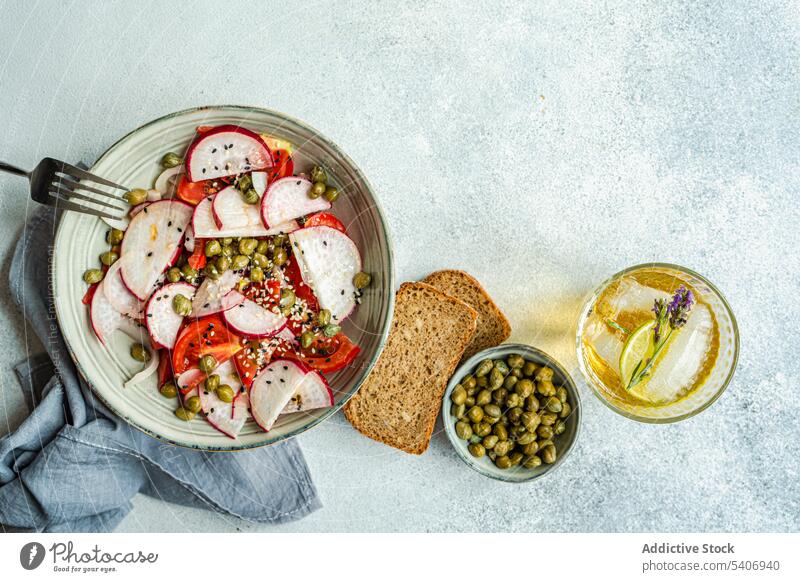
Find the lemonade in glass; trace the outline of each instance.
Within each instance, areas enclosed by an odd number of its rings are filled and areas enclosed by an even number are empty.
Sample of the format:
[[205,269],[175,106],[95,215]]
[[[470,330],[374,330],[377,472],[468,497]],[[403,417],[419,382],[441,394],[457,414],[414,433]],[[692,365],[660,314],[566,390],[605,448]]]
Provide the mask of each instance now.
[[615,275],[598,287],[584,305],[578,324],[577,347],[580,368],[590,386],[601,400],[618,413],[643,422],[673,422],[697,414],[715,401],[728,385],[736,367],[739,340],[736,321],[726,300],[712,284],[691,270],[676,265],[653,263],[631,267]]

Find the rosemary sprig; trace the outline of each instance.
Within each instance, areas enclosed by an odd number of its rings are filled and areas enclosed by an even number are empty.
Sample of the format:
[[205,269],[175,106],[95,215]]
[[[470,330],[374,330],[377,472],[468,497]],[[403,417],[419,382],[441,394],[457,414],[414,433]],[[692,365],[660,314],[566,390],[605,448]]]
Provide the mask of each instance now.
[[609,326],[620,331],[628,336],[631,332],[630,331],[613,320],[607,318],[606,322]]

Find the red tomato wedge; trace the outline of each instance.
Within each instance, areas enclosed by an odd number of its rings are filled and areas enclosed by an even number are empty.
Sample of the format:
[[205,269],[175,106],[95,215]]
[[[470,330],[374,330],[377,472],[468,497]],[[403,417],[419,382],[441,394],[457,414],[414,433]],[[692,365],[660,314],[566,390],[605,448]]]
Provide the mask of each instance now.
[[[271,360],[273,352],[277,351],[275,347],[271,347],[274,341],[264,340],[252,340],[247,342],[242,350],[235,355],[233,360],[235,368],[243,385],[249,389],[254,379],[265,365]],[[259,359],[263,365],[259,367]]]
[[317,338],[308,349],[300,349],[299,359],[321,373],[333,373],[346,367],[354,360],[360,351],[359,347],[355,344],[342,332],[331,338],[323,337]]
[[205,267],[207,261],[205,253],[205,240],[200,239],[196,239],[194,249],[192,253],[187,260],[188,265],[195,270],[199,270]]
[[158,388],[159,388],[166,383],[173,380],[174,376],[172,369],[172,356],[169,350],[161,349],[159,352],[159,364],[157,372],[158,384]]
[[345,227],[341,221],[335,215],[325,212],[320,212],[307,217],[304,223],[304,227],[328,226],[337,230],[343,233],[347,233]]
[[260,282],[250,282],[242,293],[249,299],[266,308],[270,308],[280,303],[280,281],[274,277]]
[[298,264],[292,255],[284,266],[284,276],[289,284],[293,286],[296,297],[306,302],[308,308],[315,312],[319,311],[319,304],[311,288],[303,282],[302,276]]
[[172,355],[172,359],[174,374],[179,375],[191,367],[197,367],[200,357],[206,355],[213,355],[218,363],[224,363],[242,349],[241,338],[228,330],[225,323],[219,315],[211,315],[193,321],[185,326],[179,334]]
[[268,177],[268,182],[270,183],[282,178],[294,175],[294,165],[290,153],[284,149],[276,149],[272,151],[274,163],[273,168],[269,170]]
[[222,178],[211,180],[194,182],[190,182],[184,173],[178,182],[177,193],[177,197],[181,200],[195,206],[205,197],[214,195],[220,190],[228,185],[230,181]]

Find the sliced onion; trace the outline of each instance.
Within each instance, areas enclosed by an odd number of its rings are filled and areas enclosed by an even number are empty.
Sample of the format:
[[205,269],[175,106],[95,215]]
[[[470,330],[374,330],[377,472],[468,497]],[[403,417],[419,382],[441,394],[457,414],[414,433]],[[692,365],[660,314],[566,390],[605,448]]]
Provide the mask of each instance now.
[[158,352],[151,347],[145,344],[144,347],[149,350],[151,356],[145,368],[140,371],[124,383],[124,388],[128,388],[139,383],[142,380],[148,377],[156,372],[158,368],[160,357]]
[[154,189],[159,191],[164,197],[170,197],[174,195],[175,190],[177,183],[177,177],[181,174],[185,173],[184,165],[181,165],[166,169],[159,175],[154,184]]

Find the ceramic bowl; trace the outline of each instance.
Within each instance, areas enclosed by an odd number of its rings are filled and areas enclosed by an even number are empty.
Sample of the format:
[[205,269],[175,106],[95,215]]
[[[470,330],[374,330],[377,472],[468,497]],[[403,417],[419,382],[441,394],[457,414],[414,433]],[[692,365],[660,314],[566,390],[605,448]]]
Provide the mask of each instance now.
[[[504,344],[477,353],[461,365],[450,380],[443,398],[442,417],[446,433],[458,455],[468,466],[484,476],[511,483],[520,483],[532,481],[552,472],[566,460],[578,436],[582,411],[579,393],[572,379],[563,367],[549,355],[539,349],[521,344]],[[450,396],[455,386],[467,375],[474,372],[480,362],[486,359],[505,359],[512,354],[520,354],[526,359],[539,365],[548,366],[554,370],[553,383],[557,386],[564,386],[568,393],[568,400],[572,405],[572,411],[566,420],[566,431],[554,438],[557,454],[556,461],[552,464],[542,464],[535,468],[529,469],[520,465],[507,469],[501,469],[495,466],[488,456],[477,458],[472,456],[468,450],[468,441],[461,440],[454,431],[457,420],[451,413],[451,403]]]

